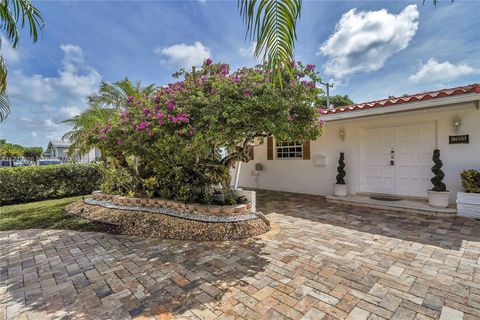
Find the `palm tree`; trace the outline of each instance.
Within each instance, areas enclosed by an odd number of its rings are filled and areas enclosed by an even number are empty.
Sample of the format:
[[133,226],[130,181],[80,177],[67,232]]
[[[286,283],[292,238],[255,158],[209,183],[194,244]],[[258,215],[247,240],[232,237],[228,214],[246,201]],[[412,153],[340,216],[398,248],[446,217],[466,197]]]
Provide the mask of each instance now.
[[106,107],[111,107],[117,109],[117,110],[125,107],[126,101],[129,96],[137,97],[138,96],[150,96],[156,91],[156,87],[153,83],[145,87],[141,87],[141,81],[137,81],[134,85],[128,78],[126,78],[111,84],[103,80],[98,93],[89,97],[89,103],[96,103],[102,105]]
[[80,154],[84,154],[92,148],[96,146],[89,143],[84,137],[96,127],[101,126],[105,126],[115,120],[119,115],[119,111],[125,108],[127,97],[151,96],[155,93],[156,89],[155,85],[151,84],[145,87],[141,86],[140,80],[134,84],[127,78],[112,84],[102,80],[98,93],[88,97],[88,108],[80,114],[70,119],[65,120],[64,122],[71,125],[72,129],[61,138],[70,140],[72,143],[69,152],[72,155],[76,153]]
[[79,154],[77,155],[85,154],[95,146],[90,144],[86,139],[86,133],[91,131],[98,126],[105,126],[118,116],[118,112],[113,108],[105,108],[97,104],[90,104],[88,108],[82,113],[64,121],[66,123],[72,126],[72,129],[63,135],[62,139],[70,140],[72,144],[69,150],[70,155]]
[[[281,68],[284,67],[290,74],[292,69],[291,63],[294,59],[294,54],[295,42],[297,38],[296,29],[296,24],[301,12],[302,0],[237,0],[238,7],[246,28],[246,36],[256,41],[255,57],[260,57],[267,63],[268,69],[273,72],[272,82],[279,81],[280,87],[282,82],[281,73]],[[432,0],[433,4],[437,5],[437,0]],[[423,0],[424,4],[428,0]]]
[[294,59],[294,52],[295,42],[297,38],[296,29],[296,23],[300,16],[302,0],[238,0],[238,6],[246,28],[246,35],[257,42],[254,54],[257,57],[262,56],[262,60],[267,62],[268,69],[273,71],[272,81],[278,80],[280,85],[282,84],[281,69],[283,67],[291,73],[291,63]]
[[[39,11],[35,6],[33,6],[30,0],[0,0],[0,30],[4,31],[7,39],[13,48],[17,48],[20,38],[19,29],[28,26],[29,31],[29,35],[33,42],[38,41],[38,33],[43,28],[44,23]],[[0,54],[0,123],[9,115],[10,107],[7,95],[6,96],[7,78],[7,69],[5,65],[3,57]],[[0,47],[2,45],[0,37]]]

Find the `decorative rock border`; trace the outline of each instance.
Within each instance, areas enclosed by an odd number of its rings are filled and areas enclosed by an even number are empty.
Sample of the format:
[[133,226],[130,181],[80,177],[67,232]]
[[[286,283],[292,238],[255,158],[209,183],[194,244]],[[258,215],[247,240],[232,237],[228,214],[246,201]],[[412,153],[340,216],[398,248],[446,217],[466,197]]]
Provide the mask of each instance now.
[[92,220],[110,224],[115,226],[115,230],[121,234],[168,239],[205,241],[218,240],[238,240],[260,235],[270,231],[269,221],[265,216],[258,213],[251,213],[240,215],[225,216],[199,215],[180,209],[133,206],[118,206],[110,200],[87,199],[73,203],[65,208],[66,213],[83,217]]
[[[187,208],[177,208],[169,206],[159,207],[144,207],[140,205],[119,205],[111,200],[97,200],[93,198],[87,198],[83,200],[83,203],[91,205],[96,205],[111,209],[147,212],[159,214],[163,214],[174,217],[183,219],[213,223],[229,223],[245,221],[258,219],[262,219],[266,216],[260,213],[250,213],[246,214],[222,216],[223,215],[212,215],[196,214]],[[211,206],[217,209],[221,206]]]
[[180,209],[194,214],[208,216],[225,216],[249,214],[254,211],[254,207],[252,207],[252,201],[245,204],[233,205],[226,205],[222,206],[218,205],[206,205],[195,203],[187,204],[173,200],[169,200],[154,198],[151,199],[147,198],[139,198],[127,197],[116,195],[110,195],[97,192],[92,194],[93,200],[100,201],[109,201],[118,206],[136,208],[140,207],[155,208],[161,208]]

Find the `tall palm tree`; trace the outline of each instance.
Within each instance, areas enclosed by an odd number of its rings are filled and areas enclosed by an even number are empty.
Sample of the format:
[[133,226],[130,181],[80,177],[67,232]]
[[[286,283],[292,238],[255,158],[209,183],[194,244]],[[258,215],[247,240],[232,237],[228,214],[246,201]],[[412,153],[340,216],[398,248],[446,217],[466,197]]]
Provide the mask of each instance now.
[[[246,36],[256,41],[255,57],[261,57],[263,61],[267,62],[267,66],[273,73],[272,79],[274,82],[278,80],[281,86],[281,72],[282,65],[289,73],[292,70],[291,63],[294,59],[294,54],[295,42],[297,38],[296,29],[296,24],[300,16],[302,4],[302,0],[237,0],[238,7],[246,28]],[[435,6],[438,0],[431,0]],[[428,0],[422,0],[424,4]]]
[[119,111],[126,107],[126,101],[128,96],[138,97],[146,95],[151,96],[155,93],[156,89],[155,85],[151,84],[143,88],[140,81],[134,84],[127,78],[112,84],[102,80],[98,93],[88,97],[88,108],[80,114],[70,119],[65,120],[64,122],[71,125],[72,129],[61,138],[70,140],[72,144],[69,151],[70,154],[84,154],[97,145],[92,145],[85,139],[86,133],[91,132],[96,126],[104,126],[115,120],[119,115]]
[[[17,48],[20,39],[19,28],[21,29],[28,25],[29,35],[33,42],[37,42],[39,31],[43,28],[44,23],[39,11],[35,6],[33,6],[30,0],[0,0],[0,30],[4,31],[6,38],[14,49]],[[10,107],[7,95],[6,96],[7,78],[7,69],[5,65],[3,57],[0,54],[0,123],[9,115]],[[2,44],[0,39],[0,49]]]

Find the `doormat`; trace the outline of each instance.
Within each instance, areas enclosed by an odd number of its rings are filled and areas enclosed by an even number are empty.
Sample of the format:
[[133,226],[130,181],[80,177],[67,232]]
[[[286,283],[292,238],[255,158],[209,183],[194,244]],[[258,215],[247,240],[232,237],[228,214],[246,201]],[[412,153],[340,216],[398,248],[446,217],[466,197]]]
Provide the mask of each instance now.
[[403,199],[398,197],[393,196],[383,195],[373,195],[369,197],[370,199],[384,201],[399,201]]

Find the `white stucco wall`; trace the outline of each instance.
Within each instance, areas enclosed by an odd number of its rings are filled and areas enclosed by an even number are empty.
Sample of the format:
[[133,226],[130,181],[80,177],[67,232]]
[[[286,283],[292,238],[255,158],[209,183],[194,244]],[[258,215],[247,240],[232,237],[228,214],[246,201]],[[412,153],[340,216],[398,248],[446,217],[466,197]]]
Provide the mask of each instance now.
[[[443,169],[445,176],[444,182],[452,193],[450,201],[454,202],[457,191],[461,190],[460,172],[466,169],[480,169],[480,111],[476,110],[471,102],[466,104],[416,111],[405,112],[361,118],[328,122],[324,134],[316,141],[311,141],[311,160],[267,160],[266,142],[262,145],[256,146],[254,152],[255,160],[242,164],[239,182],[239,186],[300,193],[323,195],[332,194],[332,186],[335,180],[338,157],[340,152],[345,152],[347,174],[346,179],[349,186],[349,193],[353,194],[359,192],[360,185],[359,133],[360,128],[385,127],[419,123],[434,122],[437,131],[436,146],[441,152],[441,158],[444,164]],[[455,135],[452,122],[457,115],[463,122],[459,134],[470,134],[470,144],[448,144],[449,135]],[[326,155],[328,159],[328,166],[314,166],[313,159],[316,154]],[[337,135],[341,127],[345,130],[346,138],[343,143]],[[255,163],[262,163],[264,168],[261,172],[255,170]]]

